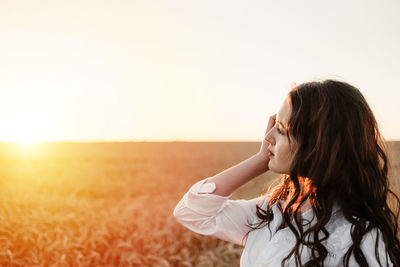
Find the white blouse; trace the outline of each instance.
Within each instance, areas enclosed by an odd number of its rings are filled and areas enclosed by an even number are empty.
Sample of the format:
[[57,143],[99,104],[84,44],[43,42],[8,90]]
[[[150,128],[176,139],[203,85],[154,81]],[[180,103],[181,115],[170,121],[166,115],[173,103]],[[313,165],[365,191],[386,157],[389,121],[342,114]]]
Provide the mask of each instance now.
[[[174,211],[174,215],[178,222],[194,232],[204,235],[213,236],[245,247],[240,260],[240,267],[269,266],[281,266],[281,262],[289,253],[295,244],[296,239],[289,227],[276,231],[282,221],[281,213],[276,205],[272,206],[274,218],[270,225],[271,234],[267,226],[253,231],[242,241],[242,239],[251,228],[246,225],[248,220],[252,223],[260,221],[256,214],[256,202],[261,201],[258,205],[265,209],[268,201],[269,195],[248,200],[234,200],[228,199],[233,195],[221,196],[212,193],[215,189],[215,183],[203,184],[212,177],[207,177],[193,185],[176,206]],[[328,249],[328,255],[324,262],[325,266],[343,266],[343,257],[352,243],[350,232],[351,224],[342,215],[338,207],[335,207],[330,221],[326,226],[330,237],[322,244]],[[368,232],[363,238],[361,248],[369,266],[379,266],[375,256],[375,250],[376,230]],[[380,233],[379,248],[379,258],[383,267],[388,262],[389,266],[393,266],[387,253]],[[309,209],[300,216],[305,219],[309,220],[312,226],[316,221],[313,210]],[[304,264],[310,257],[310,251],[304,247],[301,251],[301,259]],[[350,256],[349,266],[358,266],[353,256]],[[294,256],[285,263],[290,266],[295,266]]]

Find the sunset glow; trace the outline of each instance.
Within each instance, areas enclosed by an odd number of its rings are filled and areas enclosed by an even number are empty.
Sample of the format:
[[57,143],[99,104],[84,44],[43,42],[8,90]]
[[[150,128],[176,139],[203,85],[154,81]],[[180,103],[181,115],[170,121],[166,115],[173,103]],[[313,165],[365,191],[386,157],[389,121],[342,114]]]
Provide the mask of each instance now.
[[15,142],[25,146],[30,146],[38,142],[48,141],[50,137],[49,133],[51,129],[47,124],[46,126],[46,121],[43,121],[38,117],[33,116],[33,114],[29,114],[29,110],[24,110],[18,115],[12,117],[12,120],[8,121],[8,124],[3,131],[4,141],[11,142]]
[[[35,0],[2,0],[0,4],[0,153],[0,266],[239,266],[243,247],[184,229],[174,217],[174,207],[195,181],[213,176],[253,155],[253,159],[231,173],[247,172],[245,176],[259,175],[232,194],[232,199],[253,199],[265,194],[268,187],[282,182],[278,173],[271,171],[258,175],[261,169],[268,170],[269,162],[261,162],[265,136],[270,116],[276,113],[292,88],[301,83],[313,80],[334,79],[345,81],[360,89],[374,113],[382,134],[388,142],[388,157],[393,168],[393,192],[400,192],[397,179],[400,175],[400,48],[400,0],[376,1],[321,1],[317,0],[291,1],[170,0],[166,1],[97,0],[61,1]],[[244,232],[236,227],[241,232],[233,233],[232,241]],[[331,160],[329,169],[335,168]]]
[[398,1],[360,3],[349,5],[346,1],[321,4],[317,1],[285,3],[267,1],[250,4],[246,2],[227,3],[216,1],[188,1],[180,2],[96,1],[92,0],[57,2],[41,1],[7,1],[0,4],[0,32],[5,42],[0,42],[0,119],[1,123],[0,142],[81,141],[261,141],[269,116],[275,113],[293,83],[325,78],[342,79],[356,86],[363,92],[374,111],[385,137],[392,140],[400,139],[400,127],[397,116],[400,112],[397,101],[400,97],[400,51],[400,36],[398,32],[400,5]]

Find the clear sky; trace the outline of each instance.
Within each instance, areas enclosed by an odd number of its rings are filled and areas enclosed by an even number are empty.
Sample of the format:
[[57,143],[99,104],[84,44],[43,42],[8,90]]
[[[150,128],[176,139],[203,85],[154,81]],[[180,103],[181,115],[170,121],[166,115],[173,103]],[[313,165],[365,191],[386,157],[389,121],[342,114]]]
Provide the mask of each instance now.
[[269,116],[276,112],[293,83],[299,83],[315,79],[334,78],[344,80],[358,87],[365,95],[375,113],[383,134],[389,140],[400,140],[400,1],[339,0],[331,1],[230,1],[208,0],[156,1],[112,0],[48,1],[40,0],[14,1],[0,0],[0,141],[32,142],[37,141],[169,141],[173,140],[192,141],[260,141],[264,134]]

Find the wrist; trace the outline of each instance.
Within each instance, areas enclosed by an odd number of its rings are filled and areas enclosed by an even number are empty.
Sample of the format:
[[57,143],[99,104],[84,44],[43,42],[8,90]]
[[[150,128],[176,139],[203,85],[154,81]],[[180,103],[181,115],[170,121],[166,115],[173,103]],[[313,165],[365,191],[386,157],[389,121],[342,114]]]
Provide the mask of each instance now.
[[263,154],[259,152],[253,156],[255,159],[257,163],[257,167],[258,165],[263,173],[269,171],[268,162],[269,164],[269,159],[268,155],[263,155]]

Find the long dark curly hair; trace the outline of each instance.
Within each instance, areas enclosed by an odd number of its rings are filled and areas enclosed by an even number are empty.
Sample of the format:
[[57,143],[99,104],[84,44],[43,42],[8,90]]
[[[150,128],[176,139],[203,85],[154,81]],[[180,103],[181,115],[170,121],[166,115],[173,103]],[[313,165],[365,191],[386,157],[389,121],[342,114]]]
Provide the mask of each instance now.
[[[293,88],[287,96],[292,109],[288,124],[287,134],[293,149],[293,157],[289,173],[282,175],[281,184],[272,191],[265,211],[257,203],[257,217],[261,220],[256,224],[250,225],[251,231],[269,225],[273,218],[272,205],[276,204],[282,213],[283,221],[281,227],[288,226],[296,238],[296,244],[282,262],[282,266],[294,255],[296,266],[323,266],[328,252],[322,241],[329,239],[329,233],[325,227],[330,220],[334,204],[338,205],[345,219],[352,224],[351,233],[352,243],[343,259],[343,265],[348,267],[350,258],[353,255],[357,263],[362,266],[369,266],[361,248],[362,237],[374,229],[378,229],[377,239],[380,232],[387,252],[394,266],[400,266],[400,245],[398,229],[400,200],[390,188],[389,181],[389,164],[384,140],[379,131],[376,120],[366,100],[358,89],[347,83],[334,80],[327,80],[304,83]],[[304,231],[299,209],[294,203],[303,203],[309,199],[317,219],[317,223]],[[303,264],[299,252],[302,245],[311,248],[311,259]],[[310,189],[305,194],[301,194],[301,186],[299,179],[307,177],[311,184]],[[375,242],[375,255],[381,266],[378,254],[378,242]],[[286,205],[283,209],[280,201],[285,201]],[[306,236],[313,236],[312,241]],[[296,225],[291,222],[293,218]]]

